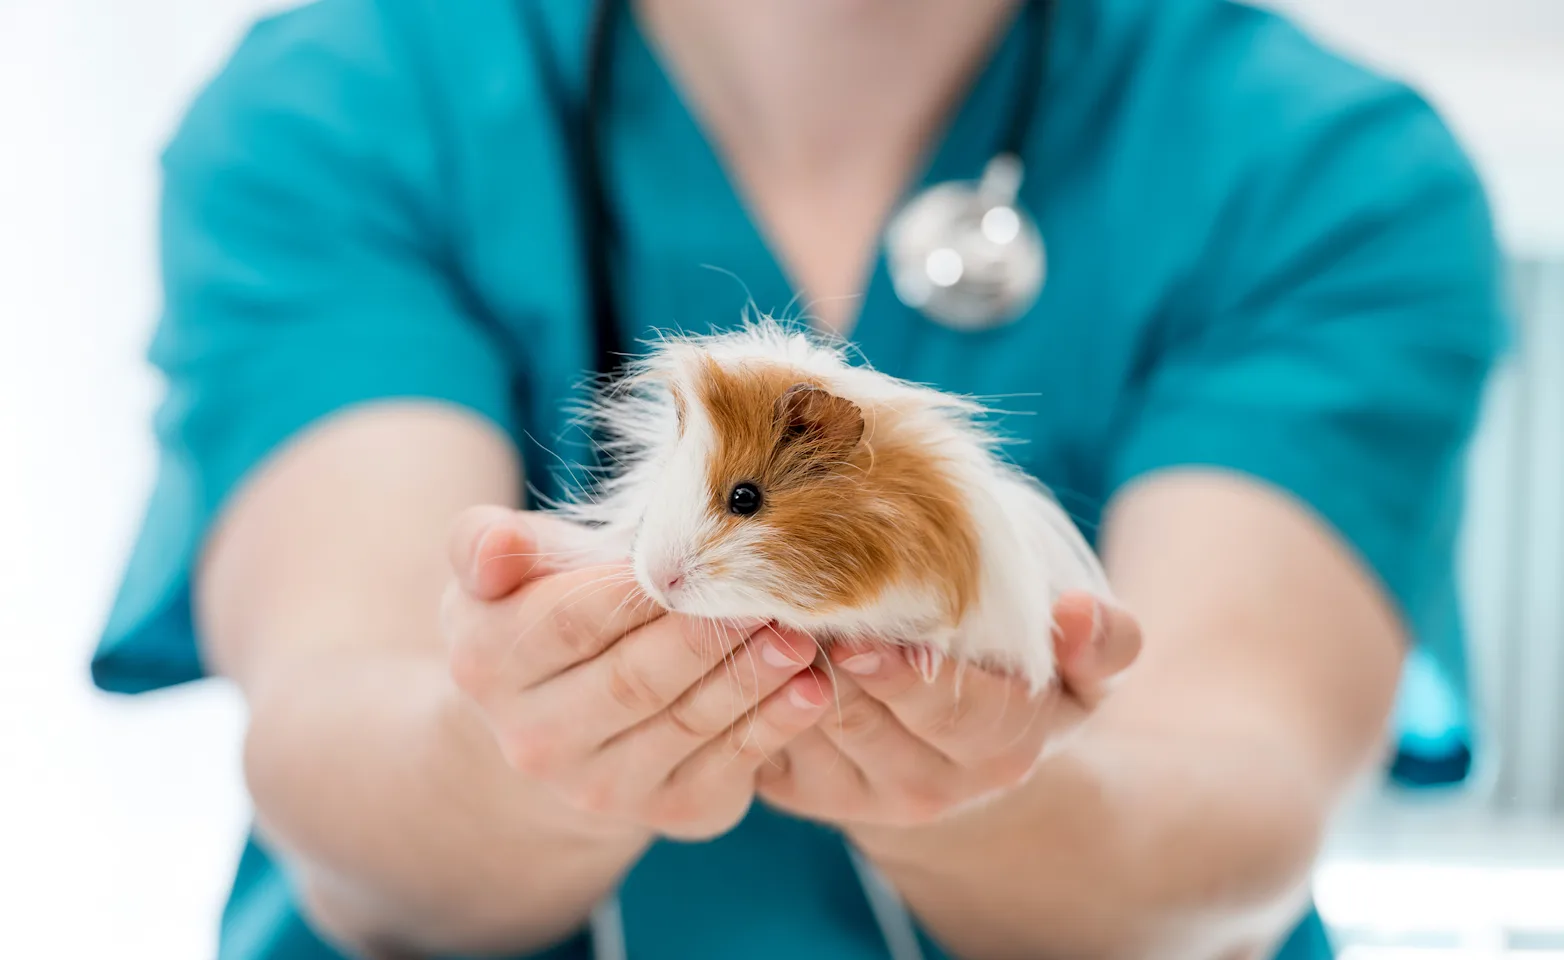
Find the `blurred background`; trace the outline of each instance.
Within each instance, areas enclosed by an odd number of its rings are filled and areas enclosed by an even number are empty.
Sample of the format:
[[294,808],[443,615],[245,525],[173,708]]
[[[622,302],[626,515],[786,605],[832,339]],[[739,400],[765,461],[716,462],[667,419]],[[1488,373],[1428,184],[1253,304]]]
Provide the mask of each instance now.
[[[215,923],[249,815],[237,765],[242,709],[229,690],[213,684],[118,701],[89,687],[86,663],[152,479],[149,419],[160,387],[141,360],[158,303],[154,246],[157,153],[193,90],[216,67],[247,23],[277,0],[0,0],[0,724],[0,905],[13,957],[191,960],[213,956]],[[1471,783],[1459,791],[1412,795],[1370,788],[1343,818],[1318,869],[1318,903],[1351,960],[1432,960],[1439,957],[1564,959],[1564,3],[1559,0],[1271,0],[1331,44],[1414,82],[1442,111],[1475,156],[1495,201],[1523,313],[1522,348],[1498,377],[1475,451],[1465,562],[1484,757]]]

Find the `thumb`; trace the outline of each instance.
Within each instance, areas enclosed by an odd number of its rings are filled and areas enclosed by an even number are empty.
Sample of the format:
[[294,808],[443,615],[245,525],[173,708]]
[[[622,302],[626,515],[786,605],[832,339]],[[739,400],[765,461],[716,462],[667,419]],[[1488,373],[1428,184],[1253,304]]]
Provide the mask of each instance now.
[[541,513],[491,506],[469,508],[456,520],[449,542],[449,556],[453,571],[465,590],[479,600],[492,601],[508,595],[529,581],[568,569],[588,545],[588,531],[567,521]]
[[1132,614],[1102,599],[1082,593],[1072,593],[1061,597],[1055,607],[1059,672],[1065,688],[1088,709],[1096,707],[1109,692],[1117,679],[1138,657],[1143,642],[1139,621]]

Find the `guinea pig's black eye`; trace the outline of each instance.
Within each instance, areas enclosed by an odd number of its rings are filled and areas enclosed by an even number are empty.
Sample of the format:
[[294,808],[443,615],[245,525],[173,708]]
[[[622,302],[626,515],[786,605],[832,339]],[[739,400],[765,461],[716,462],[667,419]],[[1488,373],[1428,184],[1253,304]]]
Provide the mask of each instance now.
[[762,495],[758,487],[751,483],[745,482],[736,485],[729,494],[728,501],[729,512],[741,516],[747,516],[752,515],[758,511],[762,504]]

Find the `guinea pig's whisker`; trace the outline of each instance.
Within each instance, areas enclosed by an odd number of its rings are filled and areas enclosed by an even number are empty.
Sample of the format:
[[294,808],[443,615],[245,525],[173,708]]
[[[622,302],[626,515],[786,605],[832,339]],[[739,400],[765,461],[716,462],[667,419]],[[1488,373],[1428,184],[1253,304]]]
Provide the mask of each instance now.
[[[758,726],[758,708],[744,712],[747,723],[746,736],[741,746],[746,746],[757,736]],[[774,763],[773,758],[762,750],[762,761],[769,765]]]
[[[1032,714],[1027,723],[1020,726],[1015,737],[1007,744],[1007,748],[1013,748],[1024,739],[1044,710],[1045,698],[1041,697],[1032,698]],[[1012,684],[1007,684],[1007,704],[1009,697],[1009,692]]]
[[734,649],[724,660],[726,671],[725,676],[728,681],[727,687],[729,698],[728,708],[729,712],[737,712],[747,709],[747,704],[743,702],[741,667],[738,661],[739,649]]
[[[831,681],[835,718],[838,730],[842,730],[842,713],[839,688],[836,677],[834,666],[829,656],[822,658],[827,673]],[[843,760],[842,750],[838,748],[826,772],[834,771],[837,764]]]
[[[610,623],[617,619],[621,612],[628,607],[642,602],[651,603],[650,599],[643,596],[638,592],[626,594],[616,606],[607,619]],[[626,580],[633,581],[635,577],[631,576]]]
[[702,267],[724,275],[732,279],[745,294],[745,304],[740,315],[748,322],[755,322],[749,318],[763,316],[758,304],[748,284],[736,273],[731,270],[709,263],[702,263]]
[[953,684],[951,706],[952,720],[955,719],[959,711],[963,696],[965,692],[964,685],[960,682],[962,673],[961,668],[965,666],[965,661],[958,661],[958,674]]
[[[596,588],[586,597],[581,598],[571,603],[552,608],[551,613],[570,609],[577,603],[613,585],[612,582],[604,585],[603,581],[610,578],[598,578],[585,584],[579,585],[566,593],[561,600],[575,595],[578,591],[591,587]],[[532,629],[544,621],[540,619],[527,626],[515,639],[511,647],[512,654],[522,641],[530,636]]]
[[1095,530],[1100,526],[1066,505],[1063,498],[1067,496],[1074,500],[1100,512],[1104,505],[1104,501],[1100,498],[1091,496],[1083,492],[1071,488],[1046,485],[1061,510],[1073,521],[1081,526]]
[[507,559],[527,558],[537,560],[547,559],[581,557],[586,555],[589,551],[583,548],[569,550],[526,552],[516,552],[494,555],[483,560],[479,565],[480,569],[484,569],[490,564],[496,561]]
[[[730,713],[733,709],[732,685],[736,676],[733,660],[737,652],[730,650],[722,658],[720,663],[723,678],[727,683],[730,700],[728,707]],[[708,676],[717,672],[714,668],[702,677],[700,683],[703,686]]]
[[[708,678],[713,671],[707,670],[701,677],[697,683],[696,689],[692,699],[698,700]],[[703,655],[707,640],[706,635],[702,634],[699,637]],[[707,626],[707,622],[703,620],[699,622],[700,629],[704,630]],[[712,626],[713,635],[712,642],[715,642],[715,627]]]
[[[720,648],[721,642],[719,632],[719,625],[714,621],[704,620],[701,621],[703,629],[710,631],[709,636],[703,636],[703,644],[708,644],[714,648]],[[732,663],[733,651],[729,650],[722,655],[721,662],[724,677],[729,678],[733,676],[733,667]],[[708,678],[717,671],[713,670],[704,674],[699,682],[699,687],[703,688]]]
[[[1003,721],[1010,707],[1011,696],[1013,691],[1013,683],[1006,682],[1004,686],[1004,694],[998,715],[993,726],[997,729],[1003,727]],[[1025,727],[1023,725],[1022,732],[1016,739],[1019,740],[1021,736],[1024,736]],[[1015,741],[1011,742],[1010,746],[1013,746]]]
[[570,606],[596,595],[606,589],[633,581],[633,575],[626,573],[609,573],[578,585],[559,598],[563,601],[574,597],[578,592],[586,590],[591,591],[584,596],[577,597],[571,602]]
[[573,463],[562,456],[559,452],[540,442],[529,431],[523,430],[523,434],[535,445],[558,461],[565,469],[572,485],[578,484],[576,474],[582,467],[578,464]]
[[[752,710],[746,702],[744,711],[744,715],[747,722],[747,728],[744,742],[745,746],[756,737],[758,718],[758,703]],[[754,650],[752,645],[746,644],[745,648],[749,659],[755,692],[758,693],[760,687],[759,672]],[[742,691],[742,683],[737,686]],[[769,761],[769,757],[765,758]]]
[[520,551],[496,555],[487,559],[492,560],[523,557],[538,558],[548,558],[561,556],[580,555],[588,552],[587,548],[573,548],[565,550],[543,551]]
[[[746,643],[743,648],[745,650],[751,669],[751,679],[754,685],[753,690],[755,695],[759,692],[761,685],[759,674],[758,663],[753,644]],[[742,690],[742,683],[739,688]]]
[[[656,605],[652,600],[638,590],[625,594],[606,619],[610,621],[616,620],[621,612],[635,604],[645,603],[651,605]],[[636,580],[633,574],[628,573],[615,574],[602,578],[606,586],[636,586]]]
[[729,714],[735,713],[739,709],[738,698],[734,690],[737,683],[737,668],[734,655],[725,656],[722,662],[724,685],[727,692],[728,700],[726,709]]
[[[524,627],[513,640],[508,652],[510,655],[514,655],[524,642],[532,636],[533,631],[547,622],[543,617]],[[568,609],[572,604],[566,607],[559,607],[553,608],[552,613]]]
[[[562,601],[584,590],[588,591],[584,595],[576,597],[568,603],[563,603],[552,608],[550,612],[555,614],[567,611],[584,602],[624,582],[623,575],[607,575],[592,580],[573,588],[562,597]],[[540,620],[530,625],[517,636],[510,647],[510,653],[514,654],[521,644],[542,621]]]

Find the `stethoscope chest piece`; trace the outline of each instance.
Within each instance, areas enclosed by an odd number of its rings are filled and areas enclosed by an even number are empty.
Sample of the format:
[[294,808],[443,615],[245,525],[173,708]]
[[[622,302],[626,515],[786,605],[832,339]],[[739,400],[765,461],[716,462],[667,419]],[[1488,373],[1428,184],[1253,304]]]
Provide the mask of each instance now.
[[938,183],[915,196],[893,216],[885,235],[887,266],[898,299],[939,323],[958,330],[984,330],[1014,322],[1036,301],[1046,278],[1047,258],[1043,239],[1032,217],[1019,205],[1020,161],[1008,152],[992,158],[981,180]]

